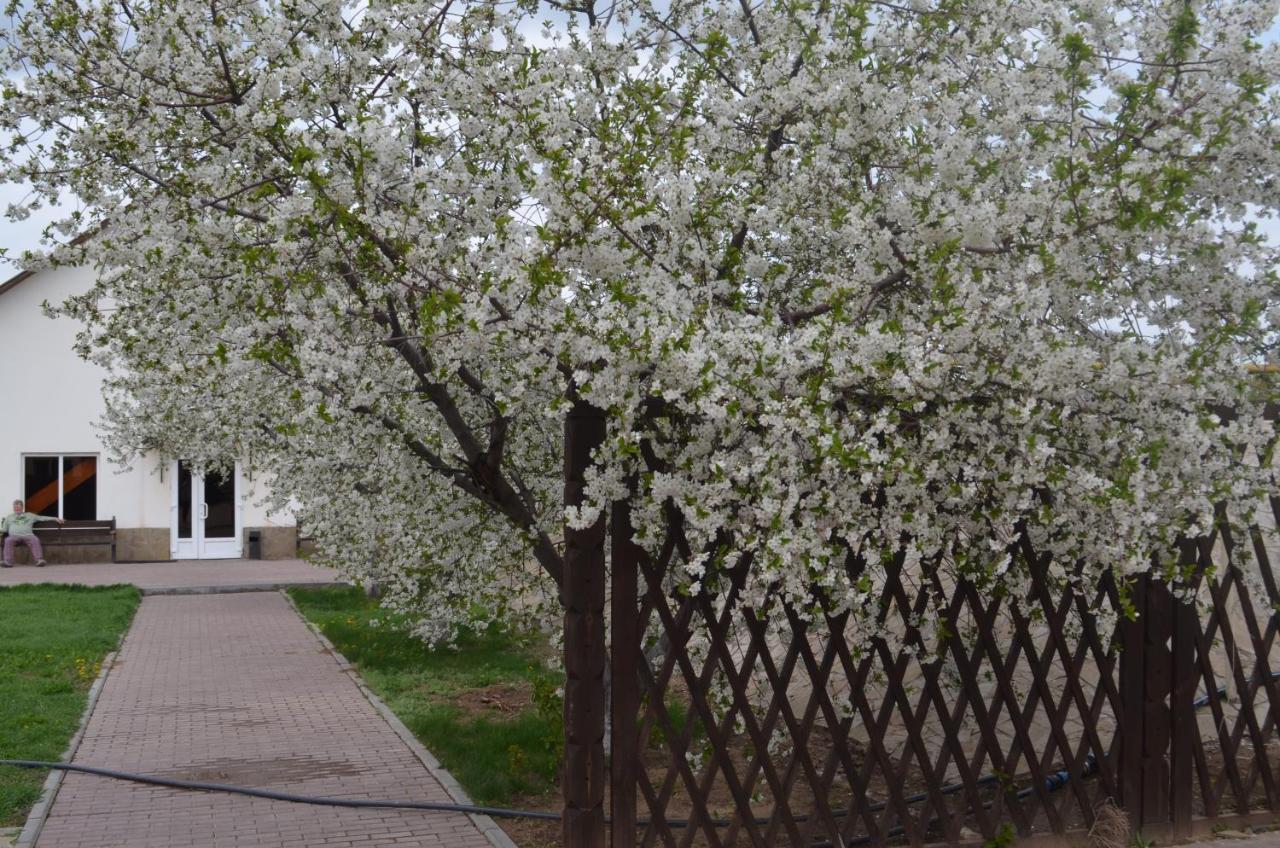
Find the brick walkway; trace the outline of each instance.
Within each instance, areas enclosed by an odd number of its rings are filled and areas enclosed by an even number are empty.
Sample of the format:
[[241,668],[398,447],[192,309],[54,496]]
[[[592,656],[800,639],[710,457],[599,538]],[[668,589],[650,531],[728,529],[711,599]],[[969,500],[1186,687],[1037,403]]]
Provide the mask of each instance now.
[[[105,685],[74,761],[111,768],[213,782],[275,788],[300,794],[447,801],[446,792],[342,671],[280,594],[264,593],[145,598]],[[366,848],[370,846],[443,846],[490,848],[490,843],[467,817],[455,814],[317,807],[218,794],[173,790],[68,773],[37,843],[38,848],[178,848],[195,845],[210,848]]]
[[339,581],[340,576],[337,572],[295,560],[223,560],[181,561],[170,563],[106,563],[51,565],[41,568],[22,566],[0,570],[0,586],[39,583],[79,584],[88,585],[132,584],[147,592],[183,591],[199,589],[258,588],[312,583],[329,584]]

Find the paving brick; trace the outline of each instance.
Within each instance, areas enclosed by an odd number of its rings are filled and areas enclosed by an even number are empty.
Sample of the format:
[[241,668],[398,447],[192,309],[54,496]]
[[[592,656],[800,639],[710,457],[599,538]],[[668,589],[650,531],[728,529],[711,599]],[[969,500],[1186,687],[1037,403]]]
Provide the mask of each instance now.
[[[389,727],[279,593],[146,597],[107,678],[75,762],[129,771],[321,796],[448,801],[446,791]],[[412,843],[487,848],[491,845],[467,817],[456,814],[309,806],[216,793],[176,790],[68,773],[38,842],[38,848],[105,848],[151,846],[361,848]]]

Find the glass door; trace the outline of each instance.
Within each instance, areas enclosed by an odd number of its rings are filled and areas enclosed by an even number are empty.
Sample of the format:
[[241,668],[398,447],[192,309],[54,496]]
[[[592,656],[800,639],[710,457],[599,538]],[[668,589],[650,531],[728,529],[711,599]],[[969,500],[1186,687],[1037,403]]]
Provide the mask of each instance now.
[[176,559],[202,559],[237,558],[241,556],[240,531],[241,520],[237,495],[236,474],[225,475],[215,471],[203,476],[193,473],[185,460],[173,463],[172,513],[172,552]]
[[172,524],[176,542],[171,545],[175,559],[194,559],[198,557],[194,533],[196,512],[194,505],[196,481],[185,462],[174,463],[173,499],[175,515]]
[[199,559],[238,558],[241,554],[235,475],[234,471],[228,475],[213,471],[200,479],[201,503],[201,531],[199,535]]

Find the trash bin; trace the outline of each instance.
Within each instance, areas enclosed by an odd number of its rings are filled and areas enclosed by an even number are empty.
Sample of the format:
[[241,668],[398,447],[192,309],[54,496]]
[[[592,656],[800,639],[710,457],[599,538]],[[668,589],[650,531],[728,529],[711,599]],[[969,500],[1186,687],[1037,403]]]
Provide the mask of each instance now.
[[257,529],[249,529],[247,532],[247,558],[255,560],[261,559],[261,531]]

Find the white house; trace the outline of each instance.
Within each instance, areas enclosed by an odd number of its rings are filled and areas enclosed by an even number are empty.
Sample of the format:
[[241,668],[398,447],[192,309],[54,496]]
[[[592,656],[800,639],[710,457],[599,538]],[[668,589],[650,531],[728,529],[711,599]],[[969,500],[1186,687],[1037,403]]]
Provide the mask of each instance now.
[[[118,561],[235,558],[250,554],[249,538],[259,538],[262,558],[295,557],[298,531],[291,516],[268,515],[256,502],[263,493],[246,469],[237,464],[234,479],[194,476],[179,458],[146,455],[129,471],[111,462],[94,427],[104,411],[102,392],[103,370],[79,358],[72,349],[79,324],[67,318],[49,319],[42,313],[42,302],[58,303],[91,287],[94,273],[88,268],[62,268],[17,274],[0,285],[0,361],[3,374],[3,401],[0,405],[0,503],[6,513],[13,499],[25,499],[29,511],[69,519],[116,519]],[[49,549],[50,559],[87,558],[88,549]],[[104,547],[98,549],[102,559],[109,555]]]

